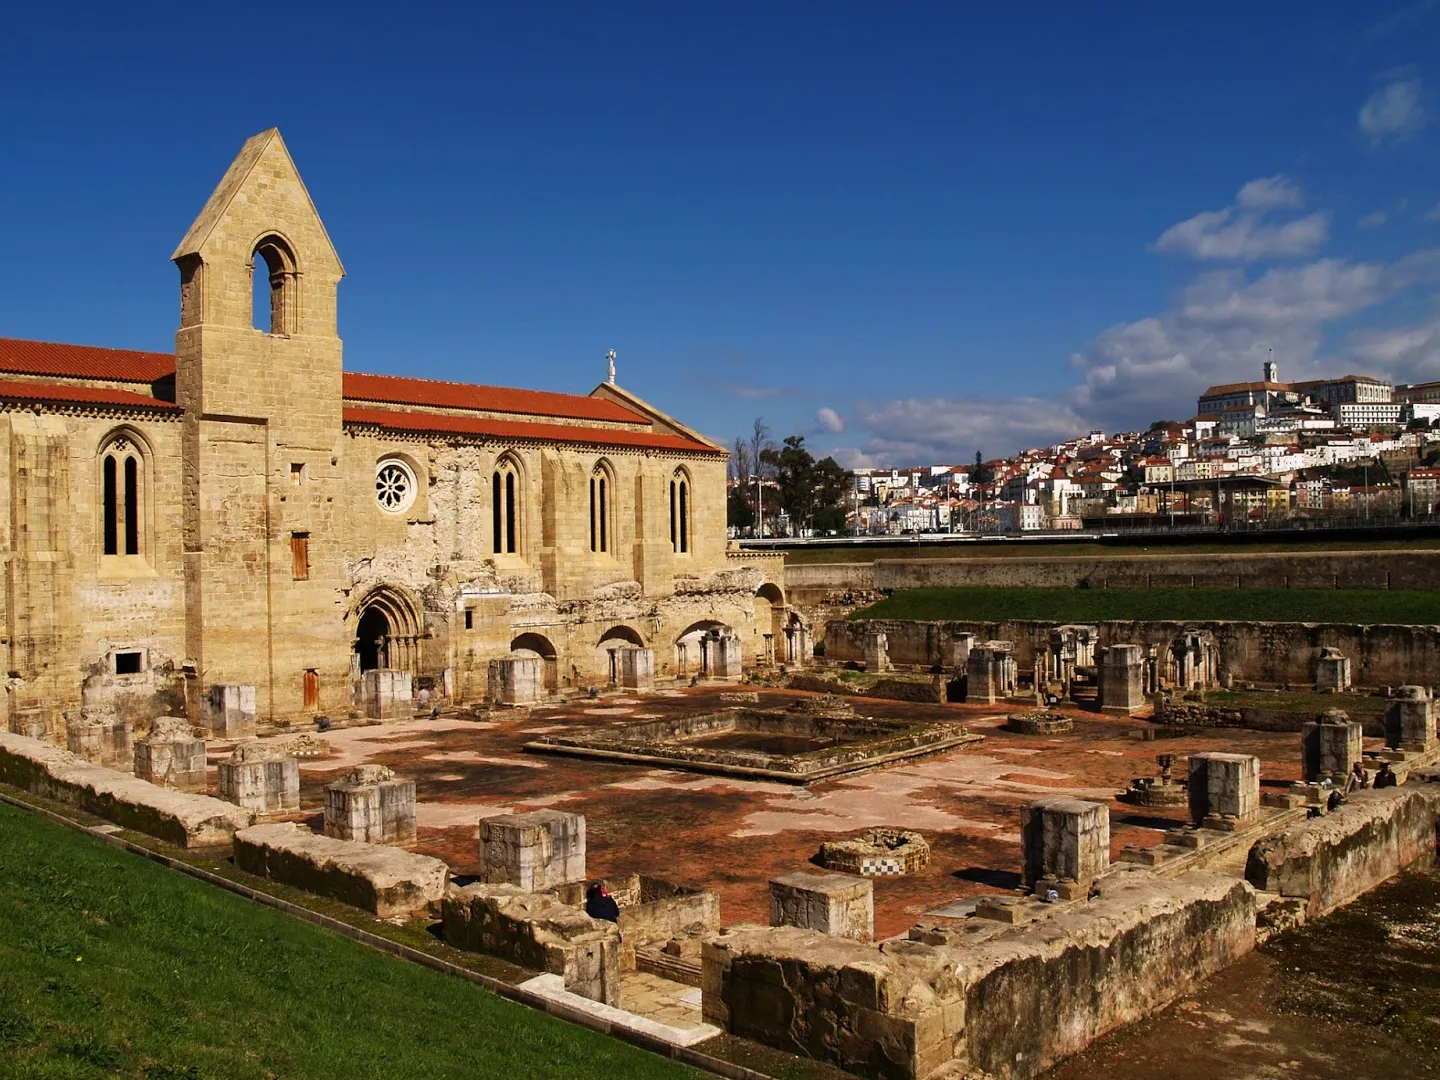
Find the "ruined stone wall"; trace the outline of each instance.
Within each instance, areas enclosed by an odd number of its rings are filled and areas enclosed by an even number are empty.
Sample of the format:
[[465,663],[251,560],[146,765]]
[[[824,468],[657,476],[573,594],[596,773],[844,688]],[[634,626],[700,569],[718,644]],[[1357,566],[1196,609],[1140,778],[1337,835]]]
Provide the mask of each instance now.
[[1324,816],[1299,823],[1255,843],[1247,857],[1246,878],[1255,888],[1305,900],[1309,915],[1320,915],[1348,902],[1412,864],[1432,865],[1436,857],[1440,816],[1440,783],[1410,783],[1390,789],[1354,791],[1338,809]]
[[[1129,642],[1164,649],[1180,634],[1193,630],[1212,632],[1220,652],[1219,673],[1238,680],[1302,686],[1314,684],[1316,659],[1322,647],[1336,648],[1351,658],[1355,684],[1368,686],[1429,684],[1440,665],[1440,629],[1425,626],[1318,624],[1309,623],[1112,621],[1097,623],[1100,647]],[[863,661],[864,635],[878,631],[886,634],[890,660],[894,664],[930,666],[943,661],[943,647],[954,633],[971,633],[979,640],[1005,640],[1014,642],[1017,667],[1027,671],[1048,648],[1049,632],[1061,623],[1057,621],[919,621],[875,619],[830,622],[826,636],[826,660],[832,662]]]
[[924,587],[973,588],[1171,588],[1440,589],[1440,550],[1304,551],[1277,553],[1221,553],[1191,554],[1179,549],[1161,554],[1129,554],[1106,557],[1055,556],[1032,558],[896,559],[879,560],[873,564],[873,587],[885,592]]

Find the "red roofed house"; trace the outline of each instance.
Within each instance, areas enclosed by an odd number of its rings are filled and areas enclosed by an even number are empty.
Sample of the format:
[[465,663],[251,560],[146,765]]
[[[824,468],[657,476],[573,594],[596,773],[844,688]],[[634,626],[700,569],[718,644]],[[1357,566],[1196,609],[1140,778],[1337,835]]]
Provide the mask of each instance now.
[[[743,662],[804,659],[807,636],[787,611],[776,561],[726,552],[724,450],[609,379],[585,396],[343,372],[336,290],[344,269],[277,130],[249,139],[172,256],[180,271],[180,318],[175,355],[0,339],[0,411],[4,424],[9,729],[62,739],[67,724],[136,719],[183,710],[196,722],[219,715],[206,703],[253,693],[258,718],[409,714],[412,690],[455,701],[525,698],[566,687],[704,675],[734,678]],[[252,312],[252,273],[270,280],[269,312]]]

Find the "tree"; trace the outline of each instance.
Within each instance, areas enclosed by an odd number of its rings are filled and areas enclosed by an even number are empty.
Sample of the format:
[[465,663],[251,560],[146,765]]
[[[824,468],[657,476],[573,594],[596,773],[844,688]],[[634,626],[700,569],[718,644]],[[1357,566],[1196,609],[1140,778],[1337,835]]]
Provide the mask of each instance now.
[[974,471],[971,481],[972,485],[978,486],[989,482],[990,478],[990,471],[986,466],[984,462],[983,453],[978,449],[975,456]]
[[[780,505],[795,525],[838,530],[844,526],[844,500],[851,483],[850,474],[829,456],[817,462],[805,447],[803,436],[795,435],[785,438],[781,448],[771,447],[762,452],[762,459],[773,471],[779,489]],[[834,511],[838,511],[838,526]]]
[[755,523],[755,512],[750,500],[747,496],[747,489],[743,484],[730,490],[727,497],[727,524],[741,530],[752,528]]

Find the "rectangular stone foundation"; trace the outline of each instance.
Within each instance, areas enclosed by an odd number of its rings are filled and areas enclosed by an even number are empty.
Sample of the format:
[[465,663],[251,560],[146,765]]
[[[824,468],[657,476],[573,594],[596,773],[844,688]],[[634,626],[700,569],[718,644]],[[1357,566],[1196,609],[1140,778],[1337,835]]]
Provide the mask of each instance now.
[[257,722],[256,689],[253,685],[237,684],[211,684],[203,704],[202,717],[206,728],[215,735],[226,738],[237,738],[254,734]]
[[133,769],[134,757],[132,724],[115,721],[94,723],[76,723],[67,725],[66,737],[67,750],[94,764],[125,771]]
[[205,741],[200,739],[172,740],[144,739],[134,745],[134,771],[136,776],[151,783],[186,791],[205,792],[208,785],[206,747]]
[[1203,753],[1190,755],[1188,791],[1191,820],[1207,828],[1232,830],[1251,823],[1260,809],[1260,760],[1254,756],[1222,753]]
[[442,909],[445,942],[455,948],[498,956],[531,969],[562,976],[567,991],[611,1005],[620,1004],[620,932],[615,924],[593,919],[551,895],[528,892],[512,885],[450,886],[444,897]]
[[364,779],[363,769],[325,787],[324,827],[326,835],[341,839],[377,844],[406,844],[416,839],[416,786],[413,780],[390,777],[385,779]]
[[808,871],[800,871],[770,879],[770,920],[772,926],[791,926],[860,941],[869,941],[873,936],[873,883],[870,879],[835,873]]
[[1066,797],[1037,800],[1021,809],[1022,858],[1025,883],[1040,892],[1053,887],[1064,899],[1083,898],[1091,882],[1108,868],[1110,845],[1109,814],[1107,806]]
[[299,809],[299,761],[292,757],[237,761],[233,760],[219,762],[218,771],[218,790],[221,799],[261,812],[280,812]]
[[235,864],[245,871],[345,903],[384,918],[402,917],[440,904],[448,879],[448,866],[440,860],[394,848],[326,837],[292,823],[257,825],[234,834]]
[[123,827],[154,836],[180,847],[193,848],[229,843],[235,831],[252,825],[255,813],[213,798],[162,788],[125,773],[90,764],[64,750],[21,736],[0,732],[0,781],[91,813]]
[[414,703],[412,695],[412,677],[410,672],[378,668],[364,672],[362,679],[362,703],[365,716],[372,719],[393,719],[410,717],[414,711]]
[[540,890],[586,879],[585,819],[581,816],[552,810],[540,810],[523,814],[500,815],[480,820],[480,851],[481,873],[487,883],[513,885],[528,891]]

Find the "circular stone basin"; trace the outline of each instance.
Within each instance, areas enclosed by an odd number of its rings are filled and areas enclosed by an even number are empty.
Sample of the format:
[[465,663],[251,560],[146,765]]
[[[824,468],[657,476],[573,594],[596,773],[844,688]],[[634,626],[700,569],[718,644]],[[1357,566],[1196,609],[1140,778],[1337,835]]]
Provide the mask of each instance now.
[[1188,790],[1184,782],[1165,782],[1160,778],[1135,778],[1126,794],[1127,800],[1133,804],[1154,807],[1180,805],[1188,802]]
[[918,871],[928,865],[931,851],[926,840],[919,833],[891,828],[873,828],[850,840],[822,843],[819,852],[819,861],[824,868],[866,876],[898,876]]
[[1072,718],[1063,714],[1047,710],[1032,710],[1008,715],[1007,729],[1018,733],[1030,735],[1053,735],[1073,732],[1074,723]]

